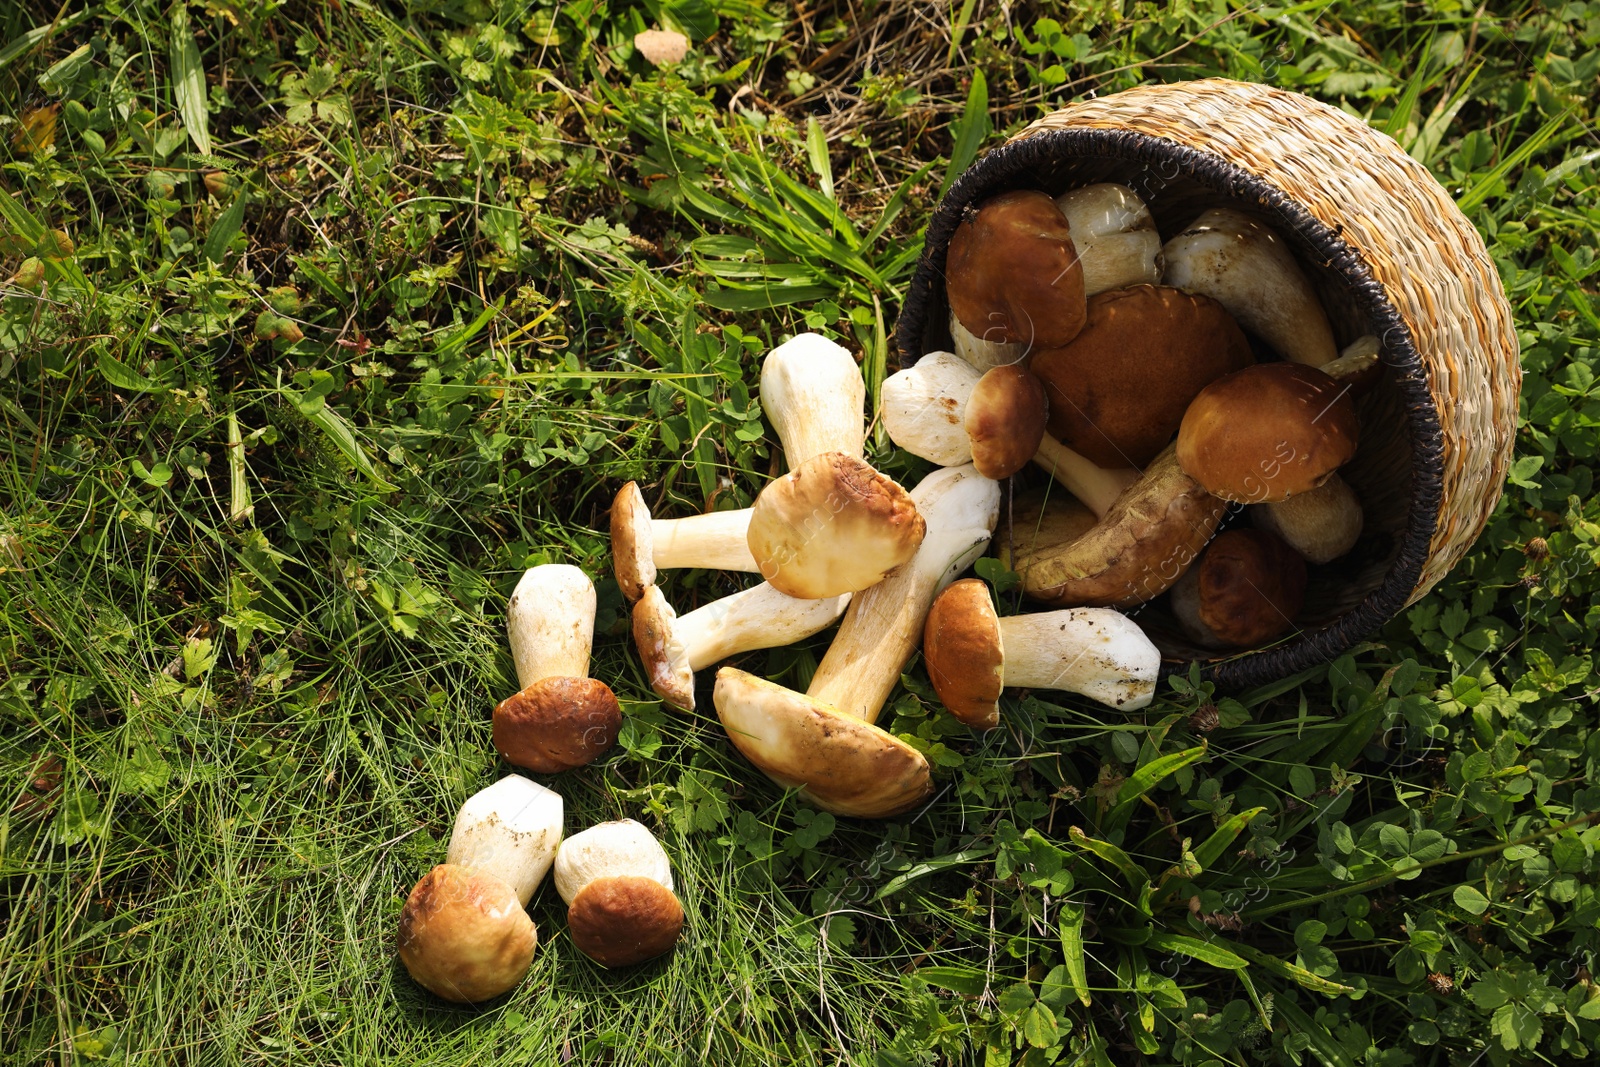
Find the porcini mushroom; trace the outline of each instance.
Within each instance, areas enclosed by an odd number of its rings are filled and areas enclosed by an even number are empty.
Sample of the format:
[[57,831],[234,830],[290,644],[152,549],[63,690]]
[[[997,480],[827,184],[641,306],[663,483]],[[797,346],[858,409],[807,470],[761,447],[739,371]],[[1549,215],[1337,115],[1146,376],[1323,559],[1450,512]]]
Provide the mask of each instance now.
[[1037,561],[1054,557],[1066,546],[1088,533],[1099,522],[1099,516],[1070,493],[1036,486],[1015,494],[998,527],[993,541],[1002,564],[1021,578],[1023,593],[1032,597],[1038,589],[1031,575]]
[[1215,208],[1207,211],[1163,246],[1163,283],[1216,299],[1245,327],[1290,361],[1316,367],[1332,361],[1338,354],[1329,321],[1311,284],[1283,240],[1267,226],[1235,208]]
[[1001,332],[998,326],[990,326],[982,337],[967,329],[952,311],[949,317],[949,328],[952,339],[953,354],[980,373],[996,366],[1008,365],[1022,361],[1031,349],[1028,343],[1010,343],[994,339]]
[[831,624],[843,613],[852,595],[847,593],[831,598],[804,600],[790,597],[765,582],[678,616],[657,587],[649,587],[633,609],[632,626],[634,639],[654,691],[671,704],[685,710],[694,710],[694,672],[721,660],[752,650],[786,645],[813,635]]
[[784,788],[796,788],[814,805],[833,814],[883,819],[907,811],[932,794],[931,772],[924,755],[892,734],[819,700],[727,666],[719,670],[713,694],[716,711],[733,744],[750,762]]
[[1160,253],[1162,243],[1151,213],[1143,201],[1128,186],[1112,183],[1098,183],[1065,192],[1056,198],[1056,205],[1066,219],[1083,270],[1085,296],[1139,284],[1158,284],[1161,279]]
[[622,723],[621,708],[608,685],[587,677],[597,599],[592,582],[578,567],[548,563],[528,570],[518,584],[508,604],[508,632],[522,690],[498,704],[493,713],[493,744],[509,762],[542,773],[556,773],[590,763],[614,744]]
[[1163,286],[1138,285],[1095,295],[1088,300],[1088,320],[1082,331],[1066,346],[1042,347],[1030,356],[1029,367],[1045,385],[1049,403],[1049,434],[1104,468],[1142,467],[1169,443],[1191,401],[1208,383],[1254,362],[1247,339],[1225,309],[1213,300]]
[[[823,452],[840,452],[859,458],[863,454],[865,385],[859,368],[847,350],[820,335],[809,333],[796,336],[772,350],[762,364],[760,403],[781,444],[791,470]],[[636,483],[630,482],[617,493],[609,518],[615,574],[625,598],[635,602],[654,581],[659,570],[692,568],[755,572],[761,570],[746,540],[752,511],[748,508],[712,512],[674,520],[654,520]]]
[[754,504],[747,533],[748,546],[764,578],[779,591],[800,599],[827,598],[867,588],[913,556],[922,540],[925,524],[911,494],[859,458],[837,451],[816,455],[765,487]]
[[563,837],[564,800],[560,794],[513,773],[474,794],[464,803],[457,816],[448,846],[446,862],[492,875],[511,887],[524,908],[551,866]]
[[1237,503],[1268,503],[1316,488],[1356,453],[1359,426],[1347,385],[1337,382],[1318,369],[1296,363],[1280,362],[1249,367],[1211,383],[1196,397],[1185,414],[1177,438],[1177,456],[1183,470],[1214,495]]
[[987,730],[999,725],[999,696],[1005,686],[1061,690],[1081,694],[1107,706],[1128,710],[1142,708],[1151,702],[1159,674],[1161,653],[1136,624],[1119,612],[1102,608],[1079,608],[999,618],[985,582],[966,578],[948,587],[935,601],[926,620],[923,642],[924,663],[937,694],[954,716],[973,727]]
[[1349,385],[1352,398],[1359,398],[1371,390],[1383,375],[1384,367],[1381,361],[1381,342],[1376,335],[1364,335],[1341,350],[1338,358],[1320,367],[1323,372],[1343,384]]
[[1172,589],[1172,608],[1185,633],[1206,648],[1255,648],[1288,631],[1303,605],[1307,574],[1304,561],[1282,540],[1263,530],[1236,528],[1221,533],[1206,549],[1198,564]]
[[1364,521],[1363,510],[1355,493],[1336,472],[1320,486],[1277,502],[1251,506],[1250,510],[1255,526],[1277,535],[1309,563],[1325,564],[1348,553],[1360,538]]
[[974,335],[989,341],[1055,347],[1068,343],[1084,325],[1084,277],[1066,219],[1048,195],[1038,191],[1011,191],[991,198],[978,207],[967,209],[951,237],[946,251],[945,272],[950,307],[961,324]]
[[397,952],[413,980],[443,999],[461,1003],[483,1002],[510,990],[528,972],[537,944],[537,931],[512,887],[487,872],[452,864],[440,864],[424,875],[412,889],[400,916]]
[[807,689],[809,698],[872,724],[920,640],[924,619],[935,596],[986,549],[998,519],[999,485],[968,466],[938,469],[925,478],[911,494],[927,524],[927,534],[914,557],[882,582],[854,596],[835,637]]
[[915,364],[884,380],[882,414],[884,428],[896,446],[945,467],[972,462],[985,477],[1002,478],[1014,473],[1028,457],[1057,476],[1072,491],[1092,498],[1101,512],[1138,476],[1135,470],[1106,471],[1068,449],[1044,432],[1045,408],[1042,385],[1024,368],[1017,366],[997,367],[980,374],[949,353],[928,353]]
[[600,823],[565,840],[555,859],[556,888],[569,907],[569,926],[574,945],[588,957],[609,968],[629,966],[668,952],[678,940],[686,916],[675,894],[669,861],[664,849],[646,827],[631,819]]
[[1165,592],[1184,574],[1215,531],[1225,511],[1226,503],[1209,494],[1178,466],[1173,448],[1168,446],[1088,531],[1050,552],[1036,544],[1023,589],[1032,598],[1057,606],[1132,607]]

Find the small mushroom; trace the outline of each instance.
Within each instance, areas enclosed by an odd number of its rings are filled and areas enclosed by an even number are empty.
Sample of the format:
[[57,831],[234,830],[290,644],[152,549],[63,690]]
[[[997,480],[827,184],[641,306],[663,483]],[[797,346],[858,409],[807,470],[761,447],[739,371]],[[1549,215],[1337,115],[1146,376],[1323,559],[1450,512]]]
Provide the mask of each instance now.
[[446,862],[490,874],[512,887],[524,907],[551,866],[562,839],[564,802],[560,794],[513,773],[474,794],[464,803],[457,816],[447,850]]
[[421,878],[409,894],[399,920],[398,955],[413,979],[441,998],[460,1003],[476,1003],[494,998],[514,987],[528,970],[537,945],[537,931],[513,888],[489,873],[449,863],[436,866]]
[[1089,606],[1124,608],[1142,604],[1170,588],[1188,569],[1217,528],[1226,509],[1224,502],[1209,494],[1179,467],[1172,447],[1160,454],[1088,532],[1067,542],[1052,553],[1037,544],[1026,577],[1025,592],[1033,598],[1060,607]]
[[912,556],[923,539],[925,523],[910,493],[861,459],[842,452],[826,452],[808,460],[764,488],[753,507],[747,534],[748,546],[764,578],[779,591],[800,599],[828,598],[870,587]]
[[882,420],[891,441],[908,452],[946,467],[972,462],[984,476],[999,479],[1016,472],[1026,457],[1053,473],[1072,490],[1103,502],[1102,511],[1138,474],[1134,471],[1105,471],[1063,446],[1044,432],[1045,403],[1038,379],[1019,366],[997,367],[980,374],[949,353],[930,353],[908,368],[884,380]]
[[1084,276],[1066,219],[1047,194],[1036,191],[1013,191],[994,196],[976,209],[968,208],[948,243],[945,266],[949,304],[961,324],[974,335],[992,342],[1021,343],[1036,347],[1058,347],[1070,341],[1084,325]]
[[921,639],[924,620],[934,597],[985,551],[998,519],[999,485],[969,465],[932,471],[911,494],[926,522],[928,532],[915,556],[882,582],[854,596],[835,637],[808,686],[807,696],[840,712],[873,723]]
[[1172,609],[1185,633],[1202,646],[1217,649],[1258,647],[1292,629],[1293,620],[1303,606],[1307,575],[1304,561],[1282,540],[1263,530],[1236,527],[1219,535],[1205,551],[1199,562],[1172,590]]
[[804,797],[819,808],[835,814],[868,818],[886,818],[912,809],[932,793],[931,771],[923,754],[890,733],[819,700],[730,667],[719,669],[713,695],[718,716],[735,747],[753,764],[783,788],[798,788]]
[[1083,269],[1086,296],[1139,284],[1158,284],[1161,279],[1160,251],[1162,243],[1153,218],[1146,204],[1127,186],[1111,183],[1099,183],[1068,191],[1056,198],[1056,205],[1068,222],[1071,235]]
[[1177,440],[1177,456],[1183,470],[1218,498],[1240,503],[1269,503],[1316,488],[1356,453],[1359,426],[1347,385],[1335,381],[1318,369],[1297,363],[1281,362],[1252,366],[1215,381],[1200,392],[1184,416]]
[[555,859],[555,881],[558,892],[569,905],[568,921],[573,943],[583,953],[607,968],[629,966],[669,952],[678,939],[686,916],[675,894],[667,853],[648,829],[631,819],[600,823],[565,840]]
[[1251,506],[1250,510],[1255,526],[1277,535],[1309,563],[1325,564],[1346,554],[1355,546],[1363,530],[1364,519],[1362,507],[1355,493],[1336,472],[1320,486],[1277,502]]
[[813,635],[836,621],[851,600],[849,592],[833,598],[804,600],[787,596],[768,583],[763,583],[678,616],[657,587],[649,587],[633,609],[632,627],[634,639],[653,689],[669,703],[685,710],[694,710],[694,672],[719,661],[749,651],[786,645]]
[[1248,341],[1223,306],[1206,297],[1187,294],[1171,287],[1139,285],[1098,294],[1088,300],[1088,322],[1074,340],[1064,346],[1039,349],[1030,356],[1029,366],[1045,385],[1049,403],[1048,432],[1062,443],[1104,468],[1142,467],[1169,443],[1191,401],[1208,383],[1254,362]]
[[[819,335],[807,332],[772,349],[763,362],[760,393],[762,407],[777,434],[791,470],[823,452],[841,452],[859,459],[863,454],[865,384],[858,366],[847,350]],[[712,512],[674,520],[654,520],[636,483],[630,482],[617,493],[609,518],[616,579],[626,599],[634,602],[655,582],[658,570],[688,568],[755,572],[761,569],[748,547],[751,508]]]
[[1289,248],[1276,233],[1250,216],[1233,208],[1209,209],[1163,247],[1164,267],[1162,283],[1216,299],[1248,330],[1257,335],[1287,360],[1318,368],[1336,358],[1337,350],[1329,322],[1316,294]]
[[1160,652],[1137,625],[1119,612],[1102,608],[1077,608],[1000,618],[996,613],[985,582],[966,578],[950,586],[935,600],[926,622],[923,641],[924,660],[934,689],[952,714],[972,727],[987,730],[1000,724],[998,700],[1004,686],[1060,690],[1077,693],[1116,709],[1135,710],[1151,703],[1160,669]]
[[590,763],[614,744],[622,723],[621,708],[609,686],[587,676],[597,598],[591,581],[579,568],[556,563],[529,568],[512,594],[508,608],[508,631],[522,689],[494,708],[492,737],[495,749],[511,763],[542,773],[557,773]]

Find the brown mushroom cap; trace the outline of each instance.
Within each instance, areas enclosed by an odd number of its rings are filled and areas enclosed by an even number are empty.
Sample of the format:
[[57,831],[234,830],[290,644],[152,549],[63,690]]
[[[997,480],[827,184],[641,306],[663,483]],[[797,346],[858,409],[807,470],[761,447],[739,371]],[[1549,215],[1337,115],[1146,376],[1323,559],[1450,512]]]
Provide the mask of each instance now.
[[1048,194],[1036,191],[1013,191],[991,198],[975,210],[969,208],[950,239],[945,262],[949,304],[960,323],[976,337],[990,342],[1026,343],[1040,348],[1066,345],[1083,326],[1085,315],[1084,278],[1067,221]]
[[1268,503],[1316,488],[1355,454],[1360,430],[1348,387],[1317,369],[1300,364],[1281,362],[1249,367],[1213,382],[1200,392],[1184,415],[1178,438],[1177,453],[1182,469],[1218,498],[1240,503]]
[[923,652],[929,678],[945,707],[962,722],[977,729],[991,729],[999,724],[998,701],[1002,691],[1004,654],[998,618],[986,584],[979,579],[964,579],[951,584],[934,602],[924,625]]
[[636,482],[630,481],[617,492],[610,514],[610,530],[615,576],[623,594],[630,602],[639,599],[645,587],[654,583],[657,573],[653,558],[651,515]]
[[1047,404],[1044,388],[1038,377],[1022,367],[1014,364],[994,367],[978,380],[967,400],[963,424],[969,439],[973,464],[981,475],[997,480],[1008,477],[1028,463],[1037,451],[1045,432]]
[[609,968],[628,966],[656,957],[670,950],[678,939],[685,920],[685,914],[675,894],[655,879],[637,876],[598,877],[575,895],[569,907],[568,919],[573,944],[588,957]]
[[676,613],[657,586],[650,585],[634,606],[631,626],[636,648],[653,690],[674,707],[694,711],[694,675],[685,650],[675,634]]
[[613,747],[622,724],[621,707],[609,686],[591,678],[549,677],[536,682],[498,704],[493,713],[492,739],[495,749],[512,764],[550,775],[588,764]]
[[400,958],[415,981],[443,999],[463,1003],[475,1003],[493,998],[514,987],[530,967],[537,943],[536,930],[512,888],[496,878],[467,867],[443,863],[424,875],[411,891],[400,918],[398,948]]
[[1088,323],[1069,345],[1034,351],[1029,366],[1044,384],[1049,404],[1048,431],[1067,446],[1106,468],[1143,467],[1167,445],[1194,397],[1212,381],[1254,362],[1247,338],[1221,304],[1209,298],[1162,286],[1139,285],[1094,295],[1088,302]]
[[748,546],[766,580],[783,594],[805,600],[831,597],[868,588],[914,555],[925,534],[925,522],[908,492],[861,459],[838,451],[816,456],[767,486],[754,503],[747,532]]
[[1208,547],[1199,562],[1173,592],[1173,607],[1186,632],[1199,642],[1213,647],[1256,648],[1293,628],[1293,619],[1303,607],[1307,573],[1304,561],[1277,536],[1258,529],[1235,528],[1222,533]]

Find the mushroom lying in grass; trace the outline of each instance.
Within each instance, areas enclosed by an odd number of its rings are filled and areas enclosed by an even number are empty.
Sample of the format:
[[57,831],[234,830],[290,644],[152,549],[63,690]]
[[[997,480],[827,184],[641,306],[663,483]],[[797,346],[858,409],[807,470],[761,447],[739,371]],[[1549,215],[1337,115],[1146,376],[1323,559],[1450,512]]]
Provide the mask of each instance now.
[[400,915],[398,954],[414,980],[444,999],[469,1003],[491,999],[512,988],[528,970],[537,944],[537,931],[524,909],[554,859],[562,835],[563,803],[560,795],[513,774],[470,797],[458,815],[448,849],[447,862],[432,869],[414,886]]
[[1099,183],[1068,191],[1057,197],[1055,203],[1068,222],[1069,230],[1083,270],[1085,296],[1140,284],[1158,284],[1161,279],[1160,255],[1162,243],[1148,207],[1128,186],[1111,183]]
[[969,207],[950,238],[944,266],[951,311],[967,331],[986,342],[1048,347],[1066,345],[1083,326],[1085,313],[1083,271],[1065,218],[1049,195],[1036,191],[1012,191],[995,196],[976,208]]
[[1348,386],[1309,366],[1281,361],[1249,367],[1211,383],[1194,399],[1179,428],[1177,453],[1182,469],[1214,495],[1237,503],[1268,503],[1314,489],[1355,454],[1359,429]]
[[686,916],[675,893],[668,858],[663,848],[647,828],[631,819],[600,823],[565,840],[555,859],[556,888],[569,907],[568,918],[573,944],[588,957],[609,968],[629,966],[669,952],[678,939]]
[[519,582],[508,604],[508,632],[522,689],[496,706],[493,715],[493,744],[510,763],[541,773],[557,773],[590,763],[614,744],[622,722],[620,706],[608,685],[587,676],[597,599],[592,582],[579,568],[558,563],[530,568]]
[[944,467],[973,463],[983,476],[999,480],[1011,475],[1033,457],[1045,432],[1046,404],[1043,389],[1037,378],[1020,366],[999,366],[981,374],[952,353],[937,352],[923,356],[916,364],[885,379],[881,391],[881,410],[885,429],[896,445]]
[[1325,564],[1346,554],[1355,546],[1363,530],[1364,519],[1362,507],[1355,493],[1336,472],[1318,487],[1273,503],[1254,505],[1250,509],[1255,526],[1278,536],[1309,563]]
[[790,644],[810,636],[834,623],[850,602],[850,593],[830,598],[802,600],[782,594],[769,583],[763,583],[678,616],[657,587],[651,586],[634,607],[632,621],[633,637],[653,689],[669,703],[685,710],[694,710],[694,672],[719,661],[748,651]]
[[927,534],[915,556],[882,582],[854,596],[831,646],[818,667],[807,690],[807,695],[846,714],[874,723],[920,640],[925,616],[935,596],[985,551],[997,522],[1000,496],[998,483],[982,476],[971,465],[932,471],[911,493],[927,523]]
[[1087,532],[1054,545],[1037,540],[1031,545],[1033,556],[1026,573],[1024,591],[1032,598],[1057,606],[1134,607],[1166,591],[1184,574],[1216,529],[1227,505],[1208,493],[1179,467],[1172,447],[1160,454]]
[[1316,367],[1332,361],[1338,355],[1331,327],[1313,288],[1286,244],[1276,233],[1247,214],[1232,208],[1215,208],[1206,212],[1163,246],[1164,284],[1216,299],[1245,327],[1290,361]]
[[1236,528],[1219,535],[1205,551],[1198,564],[1172,589],[1172,608],[1185,633],[1202,646],[1217,649],[1258,647],[1292,629],[1293,621],[1303,606],[1307,575],[1304,561],[1282,540],[1263,530]]
[[[818,334],[802,334],[772,349],[763,362],[759,402],[779,439],[791,469],[822,453],[839,452],[859,458],[863,450],[865,385],[859,368],[847,350]],[[616,579],[628,601],[637,601],[661,570],[690,568],[754,572],[761,570],[748,545],[751,508],[713,512],[672,520],[653,519],[636,483],[630,481],[617,494],[609,518]]]
[[1167,445],[1194,397],[1211,382],[1254,362],[1248,341],[1230,315],[1216,301],[1163,286],[1140,285],[1098,294],[1089,299],[1087,324],[1067,346],[1043,347],[1030,357],[1029,366],[1043,383],[1049,398],[1049,434],[1103,468],[1142,467]]
[[903,813],[925,800],[932,792],[931,772],[924,755],[887,731],[833,707],[826,702],[726,666],[718,672],[713,696],[717,713],[732,743],[749,761],[783,788],[798,788],[808,801],[833,814],[870,818],[884,818]]
[[1146,706],[1153,697],[1160,667],[1160,652],[1136,624],[1118,612],[1102,608],[1078,608],[1000,618],[995,611],[986,583],[968,578],[951,585],[935,600],[924,627],[923,652],[929,678],[943,703],[960,720],[980,730],[999,725],[999,696],[1005,686],[1060,690],[1077,693],[1116,709],[1133,710]]
[[926,526],[910,493],[859,458],[837,451],[814,456],[764,488],[752,508],[746,541],[762,575],[777,590],[800,599],[835,597],[874,585],[916,553]]

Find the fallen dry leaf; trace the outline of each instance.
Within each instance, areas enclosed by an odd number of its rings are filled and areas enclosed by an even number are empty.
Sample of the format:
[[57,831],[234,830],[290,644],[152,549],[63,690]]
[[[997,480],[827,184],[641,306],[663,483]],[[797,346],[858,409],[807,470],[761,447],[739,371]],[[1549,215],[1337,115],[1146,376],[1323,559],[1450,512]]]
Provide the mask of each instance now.
[[682,61],[687,53],[689,40],[682,34],[674,31],[654,30],[646,30],[635,35],[634,44],[641,55],[654,66],[661,66]]

